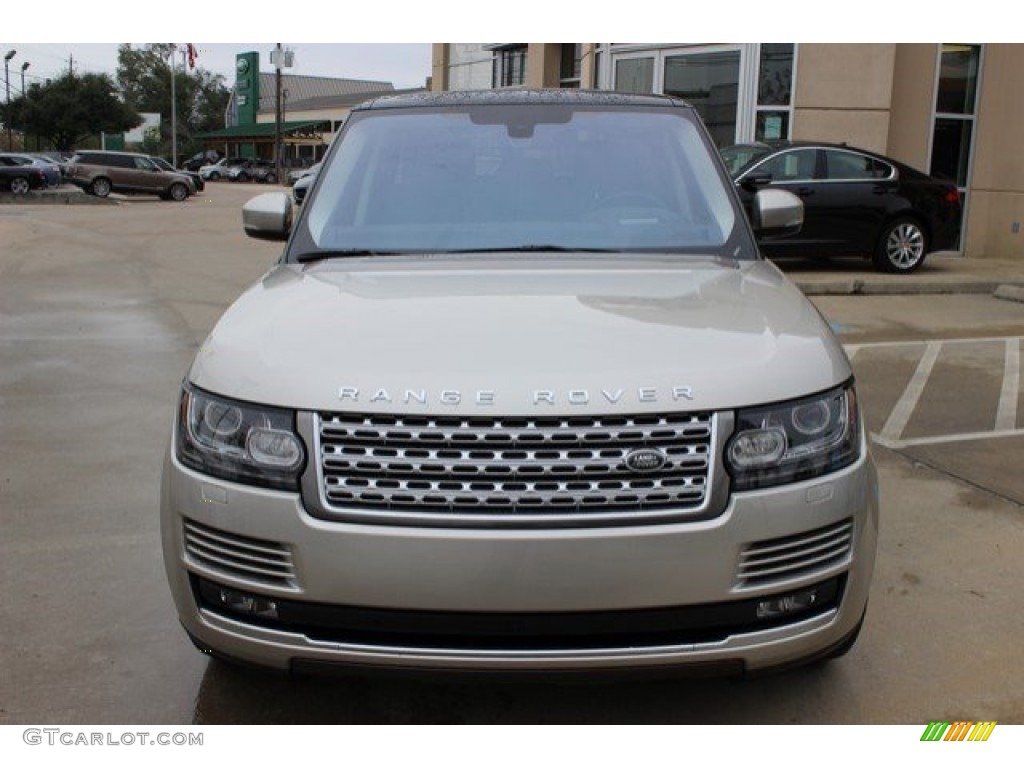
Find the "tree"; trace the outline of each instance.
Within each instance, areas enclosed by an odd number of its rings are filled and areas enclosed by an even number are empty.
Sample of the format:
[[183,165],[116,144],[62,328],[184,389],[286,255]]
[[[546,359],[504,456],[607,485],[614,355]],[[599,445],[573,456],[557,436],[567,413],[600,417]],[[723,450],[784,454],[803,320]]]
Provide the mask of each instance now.
[[180,49],[177,55],[173,44],[148,44],[140,48],[134,48],[129,44],[121,44],[118,49],[117,82],[125,101],[139,112],[152,112],[161,114],[161,154],[170,155],[171,135],[171,60],[176,54],[174,91],[176,101],[178,145],[182,153],[190,153],[199,149],[194,138],[195,134],[223,127],[225,110],[230,94],[223,77],[198,68],[189,72],[181,64]]
[[3,120],[24,131],[45,138],[56,150],[69,151],[85,139],[103,133],[121,133],[143,122],[139,115],[118,98],[116,85],[108,75],[90,73],[79,75],[70,72],[45,84],[34,84],[29,87],[28,93],[14,100],[3,108]]

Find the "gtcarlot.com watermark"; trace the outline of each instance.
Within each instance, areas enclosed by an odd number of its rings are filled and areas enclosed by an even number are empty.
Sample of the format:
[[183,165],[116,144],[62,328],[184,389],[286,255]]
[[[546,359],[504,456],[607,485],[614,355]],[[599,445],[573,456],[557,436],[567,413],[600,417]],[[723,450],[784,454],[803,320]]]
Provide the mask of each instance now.
[[23,731],[22,738],[27,745],[70,746],[203,746],[204,733],[130,731],[116,732],[81,731],[59,728],[28,728]]

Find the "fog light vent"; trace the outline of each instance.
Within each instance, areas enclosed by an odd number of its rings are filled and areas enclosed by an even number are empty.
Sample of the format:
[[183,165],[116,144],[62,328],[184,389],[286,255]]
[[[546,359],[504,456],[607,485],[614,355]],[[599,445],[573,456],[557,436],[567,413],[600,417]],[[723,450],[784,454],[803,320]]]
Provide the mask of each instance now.
[[226,587],[220,587],[217,592],[217,598],[220,605],[233,612],[245,615],[271,619],[278,619],[277,605],[275,601],[265,597],[255,595]]
[[807,610],[814,606],[818,599],[817,588],[812,588],[799,591],[791,594],[759,601],[757,605],[756,615],[758,619],[773,619]]

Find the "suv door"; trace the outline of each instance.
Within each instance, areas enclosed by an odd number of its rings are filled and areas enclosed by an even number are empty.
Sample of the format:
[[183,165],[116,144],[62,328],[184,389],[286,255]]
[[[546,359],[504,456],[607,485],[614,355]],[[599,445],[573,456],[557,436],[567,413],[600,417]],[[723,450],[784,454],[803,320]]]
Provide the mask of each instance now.
[[157,166],[145,157],[132,157],[134,167],[130,171],[133,175],[133,182],[137,190],[154,194],[160,194],[164,192],[166,185],[164,175]]

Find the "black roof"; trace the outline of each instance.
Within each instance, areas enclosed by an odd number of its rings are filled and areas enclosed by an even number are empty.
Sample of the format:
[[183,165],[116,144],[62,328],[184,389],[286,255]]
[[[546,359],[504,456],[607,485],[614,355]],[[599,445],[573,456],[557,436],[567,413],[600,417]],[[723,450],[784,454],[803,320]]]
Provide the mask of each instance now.
[[425,92],[402,95],[386,96],[370,100],[357,107],[353,111],[418,107],[457,106],[539,105],[548,104],[591,106],[637,106],[660,107],[689,107],[686,102],[666,96],[627,94],[614,92],[574,89],[493,89],[492,90]]

